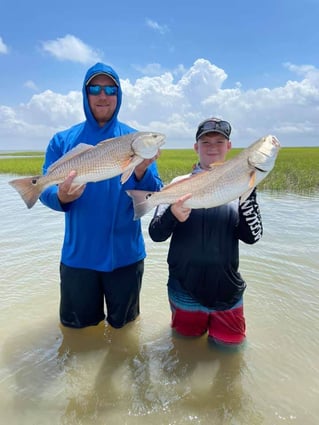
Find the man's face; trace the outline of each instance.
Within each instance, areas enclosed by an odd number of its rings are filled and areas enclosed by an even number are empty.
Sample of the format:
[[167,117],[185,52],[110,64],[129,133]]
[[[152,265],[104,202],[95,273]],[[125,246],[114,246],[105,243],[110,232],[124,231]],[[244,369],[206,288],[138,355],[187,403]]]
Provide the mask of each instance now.
[[194,144],[194,148],[198,155],[201,168],[205,169],[209,169],[210,164],[217,162],[222,162],[225,160],[227,152],[231,149],[231,142],[221,134],[216,132],[212,132],[204,135]]
[[[100,94],[96,95],[92,95],[88,93],[88,100],[91,111],[94,117],[98,123],[100,127],[106,124],[112,117],[117,105],[117,95],[106,95],[103,89]],[[115,82],[109,77],[105,75],[98,75],[92,79],[89,85],[112,86],[116,86]]]

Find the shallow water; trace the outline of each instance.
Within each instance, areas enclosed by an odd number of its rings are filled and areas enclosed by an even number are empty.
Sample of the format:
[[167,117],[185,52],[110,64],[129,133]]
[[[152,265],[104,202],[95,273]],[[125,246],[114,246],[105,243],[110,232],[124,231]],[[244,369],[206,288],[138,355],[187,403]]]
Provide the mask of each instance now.
[[318,322],[319,316],[319,291],[318,238],[319,196],[307,197],[294,195],[259,193],[259,199],[264,225],[264,238],[253,246],[241,245],[241,272],[248,285],[245,297],[245,312],[247,323],[247,343],[241,352],[224,352],[207,343],[207,338],[184,339],[172,334],[169,326],[170,316],[166,293],[167,267],[166,263],[167,243],[152,243],[146,231],[151,215],[142,220],[148,253],[141,297],[141,315],[137,321],[117,331],[104,324],[81,330],[60,328],[58,317],[59,287],[58,265],[63,232],[63,216],[46,208],[39,203],[29,211],[19,196],[7,183],[9,176],[0,176],[1,201],[0,252],[1,279],[0,286],[0,320],[1,342],[0,367],[0,401],[1,423],[32,425],[61,424],[154,425],[193,424],[236,425],[317,424],[319,412]]

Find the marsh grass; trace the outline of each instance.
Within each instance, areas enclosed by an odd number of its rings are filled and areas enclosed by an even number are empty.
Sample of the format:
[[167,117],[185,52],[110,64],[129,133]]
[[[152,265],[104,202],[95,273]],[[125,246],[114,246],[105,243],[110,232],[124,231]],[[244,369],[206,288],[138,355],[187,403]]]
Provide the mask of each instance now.
[[319,147],[312,148],[282,148],[279,153],[277,161],[274,169],[260,185],[260,189],[264,189],[278,191],[286,191],[288,192],[310,194],[319,191]]
[[14,158],[10,156],[10,158],[6,158],[4,155],[0,154],[0,173],[5,174],[14,174],[23,176],[34,175],[42,174],[42,168],[44,156],[42,152],[42,156],[32,157],[33,156],[27,157],[21,157],[17,156]]
[[[303,148],[282,148],[279,153],[275,167],[262,183],[258,186],[259,190],[276,191],[281,191],[304,194],[311,194],[319,191],[319,147],[305,147]],[[183,149],[167,150],[163,149],[160,157],[157,162],[160,175],[165,184],[169,183],[175,176],[189,173],[193,166],[197,160],[197,154],[191,149]],[[13,154],[4,154],[0,153],[0,173],[4,174],[27,175],[37,175],[42,173],[43,153],[27,152],[22,152]],[[234,148],[229,152],[228,159],[239,153],[242,149]]]

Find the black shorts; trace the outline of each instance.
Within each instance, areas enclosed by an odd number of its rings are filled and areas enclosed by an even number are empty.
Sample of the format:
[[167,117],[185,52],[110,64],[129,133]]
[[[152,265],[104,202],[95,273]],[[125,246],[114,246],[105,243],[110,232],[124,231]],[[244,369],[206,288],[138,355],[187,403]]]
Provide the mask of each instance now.
[[62,324],[69,327],[80,328],[93,325],[96,325],[105,319],[104,306],[104,300],[105,300],[107,312],[107,320],[112,327],[119,328],[123,326],[127,323],[136,319],[140,312],[139,301],[139,297],[144,269],[144,260],[125,267],[119,268],[111,272],[101,272],[88,269],[75,268],[60,264],[60,276],[61,280],[60,287],[61,298],[60,303],[60,319]]

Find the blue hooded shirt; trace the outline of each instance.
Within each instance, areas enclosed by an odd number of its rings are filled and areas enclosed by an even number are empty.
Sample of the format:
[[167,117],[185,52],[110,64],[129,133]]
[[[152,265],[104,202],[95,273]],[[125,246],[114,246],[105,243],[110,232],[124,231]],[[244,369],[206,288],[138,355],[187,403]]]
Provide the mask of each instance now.
[[[157,170],[156,163],[152,163],[147,169],[142,179],[137,182],[134,172],[124,185],[120,181],[120,176],[94,183],[88,183],[81,197],[68,204],[61,204],[57,196],[58,186],[50,186],[41,194],[40,199],[43,204],[54,210],[65,213],[65,231],[60,262],[70,267],[83,268],[106,272],[132,264],[146,257],[146,255],[140,220],[133,221],[134,214],[132,201],[125,191],[129,189],[136,189],[156,191],[163,186]],[[119,78],[116,72],[110,67],[101,63],[97,63],[87,71],[84,79],[82,91],[83,97],[83,104],[86,120],[54,135],[47,148],[43,168],[44,175],[49,166],[70,150],[80,143],[95,145],[103,140],[135,132],[135,129],[119,121],[118,116],[122,100],[122,92]],[[112,77],[118,86],[117,103],[116,109],[112,117],[103,127],[99,126],[90,109],[87,94],[86,84],[91,77],[99,73],[105,73]]]

